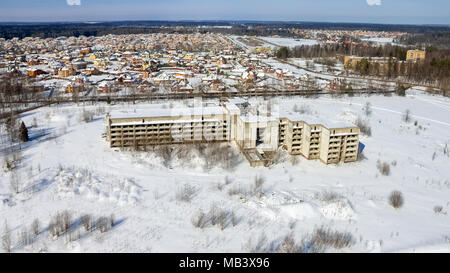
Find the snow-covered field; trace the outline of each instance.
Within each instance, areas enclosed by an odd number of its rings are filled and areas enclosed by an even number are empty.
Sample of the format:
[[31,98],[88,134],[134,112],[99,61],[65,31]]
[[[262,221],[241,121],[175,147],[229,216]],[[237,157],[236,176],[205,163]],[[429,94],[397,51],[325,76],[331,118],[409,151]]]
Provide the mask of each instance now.
[[286,38],[278,37],[258,37],[262,40],[275,44],[279,46],[293,47],[305,45],[313,45],[318,44],[318,40],[308,39]]
[[[207,170],[202,167],[202,158],[195,153],[184,160],[174,158],[167,168],[161,159],[151,152],[122,152],[111,150],[102,135],[105,131],[104,113],[122,109],[132,112],[155,106],[147,104],[104,106],[85,106],[85,111],[96,111],[95,119],[86,123],[80,119],[83,106],[53,106],[22,114],[21,118],[29,127],[35,118],[38,126],[29,129],[31,141],[22,147],[22,160],[16,172],[20,182],[20,194],[12,193],[10,187],[11,172],[0,170],[0,233],[6,221],[13,234],[13,252],[245,252],[265,233],[267,245],[278,243],[291,232],[298,243],[316,228],[323,226],[333,230],[352,233],[352,247],[340,249],[326,248],[330,252],[450,252],[450,246],[450,192],[450,156],[443,151],[450,142],[450,99],[428,95],[416,90],[409,90],[406,97],[360,96],[337,98],[326,96],[315,98],[276,98],[271,102],[279,105],[280,114],[322,120],[326,123],[342,122],[353,123],[358,116],[368,120],[372,129],[372,137],[362,136],[361,141],[365,146],[363,159],[355,163],[328,165],[300,158],[296,165],[289,159],[269,168],[251,168],[243,158],[234,170],[225,170],[217,167]],[[52,216],[64,210],[71,211],[76,237],[70,241],[66,235],[55,239],[46,231]],[[206,225],[203,229],[195,227],[192,222],[202,211],[206,213],[214,206],[234,214],[234,218],[226,223],[223,230],[218,226]],[[80,215],[90,214],[96,217],[114,214],[116,225],[109,231],[102,234],[98,231],[86,232],[79,225]],[[35,217],[41,221],[41,232],[32,244],[25,245],[20,243],[19,233],[30,226]],[[402,191],[405,201],[401,208],[395,210],[388,202],[388,196],[394,190]],[[263,177],[262,194],[244,193],[253,187],[256,176]],[[390,175],[382,176],[377,168],[377,161],[389,163]],[[184,201],[177,195],[189,184],[191,191],[191,201]],[[411,121],[407,123],[401,120],[406,108],[411,111]],[[368,117],[363,109],[368,101],[371,105]],[[443,206],[442,213],[434,213],[434,206]],[[304,114],[294,113],[294,108],[304,110]],[[165,105],[176,108],[181,102]]]
[[389,44],[393,43],[393,38],[376,37],[372,37],[368,38],[364,38],[360,40],[364,41],[368,41],[382,44]]

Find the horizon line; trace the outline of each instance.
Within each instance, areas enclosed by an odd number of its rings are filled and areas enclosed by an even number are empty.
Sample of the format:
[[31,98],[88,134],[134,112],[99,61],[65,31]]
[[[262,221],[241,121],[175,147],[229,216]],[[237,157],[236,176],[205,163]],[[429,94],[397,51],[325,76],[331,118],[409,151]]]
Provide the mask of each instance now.
[[423,26],[450,27],[450,23],[447,24],[443,23],[382,23],[364,22],[332,21],[316,21],[284,20],[266,20],[244,19],[240,19],[236,20],[232,19],[206,19],[202,20],[188,19],[181,19],[177,20],[171,19],[126,19],[122,20],[71,20],[65,21],[61,20],[49,21],[0,21],[0,25],[3,24],[56,24],[75,23],[94,24],[109,23],[132,22],[195,22],[199,23],[206,22],[223,22],[227,23],[236,22],[261,23],[295,23],[299,24],[304,23],[317,23],[340,24],[355,24],[378,25],[408,26]]

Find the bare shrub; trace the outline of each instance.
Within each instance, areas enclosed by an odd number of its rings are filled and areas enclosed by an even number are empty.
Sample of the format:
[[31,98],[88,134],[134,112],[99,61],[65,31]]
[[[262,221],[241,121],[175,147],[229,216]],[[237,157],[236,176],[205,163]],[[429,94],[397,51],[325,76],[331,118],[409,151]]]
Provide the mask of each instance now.
[[12,155],[12,161],[14,165],[14,166],[18,166],[19,164],[22,160],[23,156],[20,150],[15,150]]
[[435,207],[434,205],[433,211],[437,214],[444,214],[443,207],[444,206],[437,205]]
[[196,188],[188,184],[186,184],[183,187],[179,188],[176,192],[176,200],[184,202],[190,202],[194,196],[196,192]]
[[293,108],[293,111],[297,113],[304,114],[311,114],[312,112],[311,108],[307,105],[302,105],[298,106],[296,103]]
[[86,232],[90,231],[92,228],[92,216],[88,214],[81,216],[80,220]]
[[38,236],[40,232],[40,227],[41,225],[39,219],[36,218],[32,223],[31,226],[32,231],[35,236]]
[[32,122],[32,127],[37,128],[38,126],[36,117],[33,117]]
[[111,223],[110,219],[107,218],[109,217],[99,217],[96,222],[96,228],[102,233],[104,233],[111,229]]
[[196,146],[199,152],[199,154],[203,156],[204,160],[204,164],[203,168],[207,171],[212,169],[216,167],[219,167],[226,170],[232,171],[242,162],[242,158],[239,152],[228,144],[218,143],[211,143],[205,147],[201,145]]
[[360,128],[360,132],[367,136],[372,136],[371,127],[368,120],[364,120],[361,118],[359,116],[355,123],[357,127],[358,127]]
[[261,198],[264,193],[263,186],[265,182],[265,178],[261,176],[255,176],[254,180],[253,191],[252,189],[253,194]]
[[243,197],[248,195],[248,193],[246,189],[240,185],[236,185],[228,190],[228,194],[229,196],[233,196],[237,195]]
[[382,175],[385,176],[389,176],[390,174],[390,164],[386,162],[381,163],[379,160],[377,163],[377,168]]
[[267,160],[268,160],[272,163],[270,164],[279,164],[286,161],[288,156],[288,154],[286,150],[282,149],[278,149],[270,153],[268,152],[264,154]]
[[181,164],[183,166],[185,166],[190,167],[192,163],[189,159],[190,159],[193,153],[194,147],[194,145],[184,144],[186,145],[178,145],[175,147],[174,148],[174,152],[175,156]]
[[110,226],[113,227],[114,227],[116,223],[115,220],[115,215],[113,214],[111,214],[109,219],[110,221]]
[[223,210],[220,210],[217,212],[218,214],[217,218],[218,222],[219,227],[220,225],[221,230],[224,230],[228,225],[228,218],[229,220],[228,214],[227,212]]
[[280,246],[279,247],[277,252],[280,253],[296,253],[300,252],[301,248],[301,246],[296,243],[294,237],[292,233],[286,235],[282,241]]
[[205,213],[201,211],[197,214],[197,215],[192,217],[191,221],[194,226],[194,227],[202,229],[206,227],[207,223],[207,218]]
[[268,249],[268,245],[267,247],[268,241],[267,237],[264,232],[258,237],[256,244],[254,244],[253,245],[252,240],[250,237],[244,248],[250,253],[262,253],[269,252]]
[[326,190],[319,193],[315,193],[315,198],[322,201],[327,202],[333,202],[338,200],[342,198],[343,197],[339,194],[333,191],[330,191]]
[[403,114],[403,118],[402,118],[404,122],[409,123],[411,120],[411,113],[409,109],[407,109]]
[[238,218],[236,216],[234,211],[231,211],[230,216],[232,226],[236,226],[238,223]]
[[80,235],[80,231],[78,230],[71,230],[66,233],[66,242],[68,243],[79,240],[81,236]]
[[29,235],[31,235],[27,229],[26,227],[23,227],[20,233],[20,243],[23,247],[24,246],[28,245],[32,243],[32,237]]
[[20,193],[21,185],[21,181],[16,171],[14,171],[11,173],[10,180],[10,188],[11,192],[16,193],[14,194],[18,194]]
[[201,211],[192,217],[191,221],[194,226],[202,229],[209,226],[216,226],[223,230],[227,228],[230,223],[234,226],[237,225],[237,219],[235,216],[234,212],[230,212],[219,207],[217,204],[213,203],[210,208],[207,214]]
[[300,161],[298,156],[291,156],[290,159],[291,164],[294,166],[298,165],[298,164]]
[[69,230],[72,224],[72,216],[70,212],[68,211],[63,211],[61,215],[62,217],[63,232],[65,232]]
[[436,159],[437,155],[436,151],[435,150],[432,156],[432,161],[434,161]]
[[216,186],[219,191],[222,191],[224,187],[224,184],[223,184],[219,182],[217,182]]
[[159,146],[154,147],[154,151],[156,154],[157,155],[163,159],[163,165],[167,168],[169,168],[173,159],[174,155],[174,148],[168,145],[161,145]]
[[81,116],[81,120],[87,123],[92,121],[94,116],[94,112],[88,111],[84,109],[83,108]]
[[12,236],[11,231],[8,226],[7,221],[5,221],[4,228],[2,236],[2,248],[4,252],[9,253],[11,252],[12,248]]
[[232,183],[233,182],[231,178],[229,176],[225,176],[225,180],[224,178],[225,182],[225,185],[228,185]]
[[404,201],[403,194],[399,191],[392,191],[390,195],[389,196],[388,201],[389,199],[389,204],[393,207],[397,209],[402,207],[404,203]]
[[54,219],[50,220],[48,227],[48,230],[51,236],[54,238],[56,237],[56,238],[60,236],[60,231],[59,231],[57,223],[54,221],[57,219]]
[[3,159],[3,168],[5,171],[6,172],[12,171],[16,166],[15,167],[15,162],[7,157],[5,156]]
[[371,103],[369,102],[367,102],[364,107],[363,109],[366,116],[370,116],[372,112],[371,105]]
[[302,253],[322,253],[326,250],[325,246],[322,245],[315,240],[314,241],[314,236],[310,235],[307,235],[303,237],[299,246],[299,252]]
[[219,210],[216,204],[212,204],[208,214],[208,218],[212,226],[216,225],[218,222],[219,214]]
[[348,232],[333,231],[329,228],[322,227],[317,229],[313,232],[312,239],[315,245],[317,243],[316,249],[330,247],[338,249],[349,247],[354,243],[354,239],[352,234]]

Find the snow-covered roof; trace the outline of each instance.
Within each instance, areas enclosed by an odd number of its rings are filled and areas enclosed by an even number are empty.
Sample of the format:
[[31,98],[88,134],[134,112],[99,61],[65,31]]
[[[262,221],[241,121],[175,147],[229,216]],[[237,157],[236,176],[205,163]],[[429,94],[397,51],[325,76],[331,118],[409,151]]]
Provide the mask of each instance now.
[[162,108],[146,109],[140,109],[135,112],[121,111],[115,111],[110,113],[112,119],[131,118],[159,117],[174,117],[189,116],[212,115],[223,115],[227,114],[227,110],[223,107],[219,106],[209,106],[207,107],[191,107],[167,109]]

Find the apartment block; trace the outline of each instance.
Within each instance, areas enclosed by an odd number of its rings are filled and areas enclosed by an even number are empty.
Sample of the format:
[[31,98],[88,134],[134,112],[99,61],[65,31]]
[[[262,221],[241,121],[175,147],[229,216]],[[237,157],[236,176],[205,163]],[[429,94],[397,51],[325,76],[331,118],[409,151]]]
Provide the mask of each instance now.
[[406,56],[406,61],[420,61],[425,59],[426,53],[424,50],[419,50],[415,49],[417,50],[408,50]]
[[292,121],[286,118],[280,118],[280,145],[293,155],[301,155],[308,159],[318,159],[326,164],[342,162],[353,162],[357,160],[359,144],[359,128],[355,126],[344,126],[333,128],[328,128],[321,124],[309,124],[304,121]]
[[139,116],[121,115],[112,116],[107,114],[107,139],[110,143],[110,147],[140,147],[144,146],[189,143],[230,141],[230,114],[222,107],[198,107],[200,108],[166,109],[161,109],[154,111],[148,111],[143,115]]
[[115,148],[132,147],[139,147],[157,145],[199,143],[235,141],[252,166],[261,166],[269,164],[267,160],[267,155],[276,151],[281,147],[292,155],[300,155],[308,159],[321,161],[326,164],[333,164],[341,162],[353,162],[357,160],[359,144],[359,128],[351,125],[339,125],[327,127],[318,122],[310,123],[301,120],[293,121],[287,118],[274,116],[269,112],[252,112],[243,104],[239,105],[229,102],[225,102],[218,106],[202,106],[190,108],[160,109],[149,110],[138,114],[108,114],[106,136],[110,146]]

